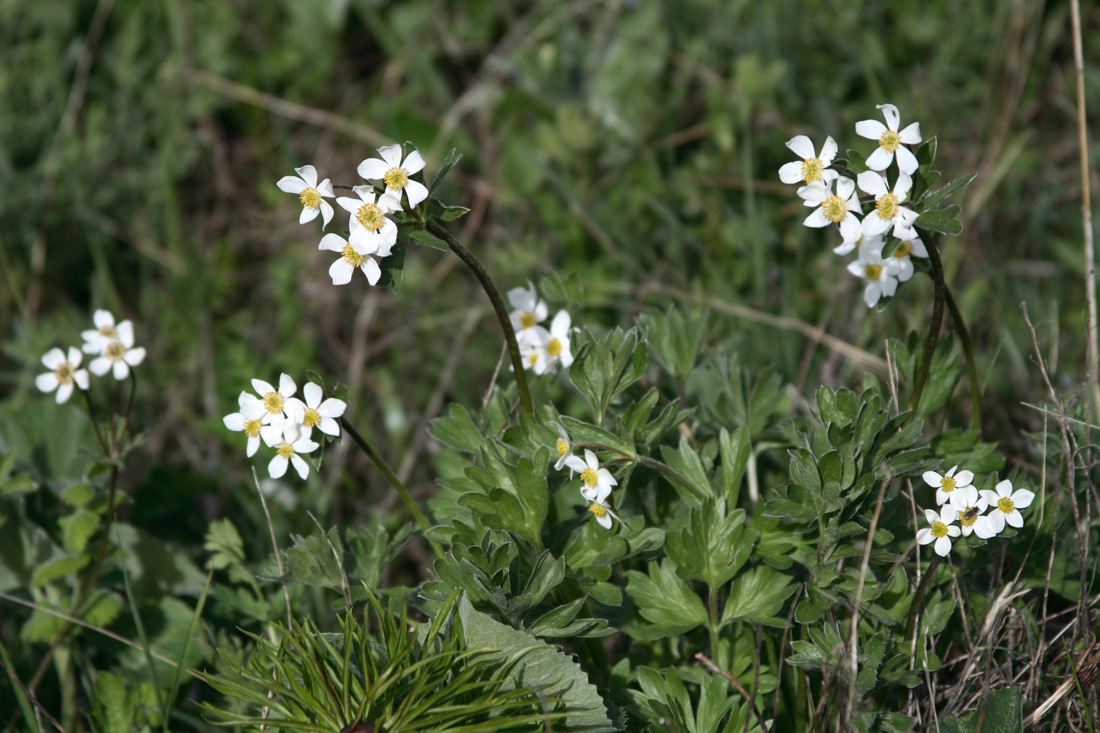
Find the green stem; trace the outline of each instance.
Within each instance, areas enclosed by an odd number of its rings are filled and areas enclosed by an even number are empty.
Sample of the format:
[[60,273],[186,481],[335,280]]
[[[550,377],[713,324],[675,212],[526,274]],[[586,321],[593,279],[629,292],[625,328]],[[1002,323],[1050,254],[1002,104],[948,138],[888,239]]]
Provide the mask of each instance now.
[[637,463],[650,467],[662,472],[681,483],[699,499],[704,499],[707,497],[685,477],[674,469],[662,462],[642,455],[636,455],[635,459]]
[[[372,461],[398,493],[423,531],[427,533],[430,528],[428,521],[415,502],[404,485],[387,463],[345,418],[341,417],[340,422],[344,430]],[[437,557],[442,558],[444,554],[441,548],[434,541],[428,540],[432,547]]]
[[946,287],[942,264],[937,249],[925,230],[918,229],[919,235],[927,250],[931,266],[931,275],[934,283],[935,293],[934,307],[922,354],[921,361],[908,404],[909,409],[913,411],[909,419],[910,423],[916,415],[922,393],[927,380],[942,324],[946,295]]
[[446,242],[453,252],[473,271],[489,298],[503,330],[513,368],[520,400],[524,413],[529,417],[533,416],[533,408],[528,386],[522,357],[520,353],[518,343],[504,299],[480,261],[438,222],[430,219],[426,223],[426,228],[430,233]]
[[981,397],[971,339],[967,328],[957,304],[949,288],[945,288],[946,300],[947,307],[951,313],[953,320],[963,347],[965,357],[967,361],[967,366],[971,391],[972,405],[971,428],[976,429],[981,433]]
[[719,639],[718,598],[718,589],[711,586],[709,589],[708,607],[709,613],[709,621],[708,625],[710,634],[711,656],[721,667],[724,661],[720,658]]
[[904,639],[911,641],[912,637],[915,632],[916,625],[916,621],[925,593],[933,578],[936,570],[942,559],[939,555],[933,554],[932,559],[915,593],[905,624],[903,634]]

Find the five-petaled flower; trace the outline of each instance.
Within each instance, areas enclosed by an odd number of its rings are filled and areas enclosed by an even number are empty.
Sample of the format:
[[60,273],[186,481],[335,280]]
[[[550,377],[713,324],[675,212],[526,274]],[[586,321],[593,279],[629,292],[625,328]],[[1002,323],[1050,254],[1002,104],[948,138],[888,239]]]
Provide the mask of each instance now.
[[897,108],[891,104],[876,105],[883,113],[887,125],[875,120],[865,120],[857,123],[855,127],[857,134],[862,137],[877,141],[879,146],[866,160],[867,167],[874,171],[884,171],[896,157],[899,170],[903,173],[910,176],[919,168],[915,155],[905,145],[919,144],[921,140],[919,123],[914,122],[899,131],[900,121],[900,114]]
[[981,498],[977,489],[973,485],[956,488],[950,495],[950,503],[957,512],[959,522],[963,536],[968,536],[975,531],[980,520],[985,519],[982,515],[987,507],[987,502]]
[[307,437],[311,435],[312,428],[316,427],[322,432],[331,436],[340,436],[340,426],[336,419],[343,415],[347,406],[344,401],[334,398],[329,398],[322,401],[324,395],[321,387],[315,383],[309,382],[303,387],[304,402],[293,396],[287,400],[288,405],[292,405],[296,414],[300,412],[302,416],[301,425],[304,429]]
[[888,268],[878,248],[880,245],[867,243],[861,246],[858,261],[849,263],[848,268],[853,275],[864,279],[868,282],[864,292],[864,300],[868,307],[874,307],[882,297],[892,297],[896,291],[897,285],[897,278]]
[[132,323],[128,320],[117,325],[117,338],[104,340],[102,346],[99,357],[93,360],[89,365],[89,369],[94,375],[101,376],[112,370],[114,378],[120,381],[126,379],[130,373],[130,368],[138,366],[144,359],[147,351],[142,347],[134,348],[134,335]]
[[786,146],[803,160],[784,164],[779,170],[779,176],[782,182],[789,184],[823,182],[827,182],[838,175],[835,171],[830,170],[829,166],[837,153],[838,147],[832,136],[827,137],[819,155],[815,154],[815,150],[811,139],[804,135],[799,135],[786,142]]
[[[572,445],[571,439],[568,433],[560,423],[554,423],[559,433],[559,437],[555,445],[559,457],[554,466],[555,470],[561,470],[566,464],[571,455]],[[570,468],[570,479],[574,471]]]
[[308,433],[301,430],[299,426],[288,421],[281,424],[281,430],[276,431],[265,429],[262,435],[269,446],[275,448],[276,454],[269,463],[268,471],[271,478],[280,478],[286,473],[288,464],[292,464],[302,480],[308,477],[309,465],[299,454],[309,453],[318,448],[319,444],[310,439]]
[[925,516],[930,526],[919,530],[917,534],[917,540],[919,544],[924,545],[934,542],[934,550],[938,556],[944,557],[949,553],[952,546],[951,539],[960,535],[961,531],[959,527],[952,525],[957,515],[956,509],[951,505],[942,506],[940,513],[930,509],[925,509]]
[[899,241],[893,252],[886,260],[888,270],[897,277],[900,282],[905,282],[911,278],[914,272],[914,267],[911,257],[928,258],[927,248],[919,238],[912,239]]
[[86,391],[89,386],[88,372],[84,369],[79,369],[83,356],[80,350],[74,347],[69,347],[67,355],[59,348],[55,347],[47,352],[41,359],[43,365],[51,371],[38,375],[35,380],[36,387],[41,391],[47,393],[56,390],[56,402],[59,404],[67,401],[76,387]]
[[402,206],[397,198],[387,193],[377,197],[373,187],[363,185],[352,188],[358,198],[342,197],[337,199],[337,203],[351,214],[350,225],[350,233],[353,239],[358,229],[363,231],[370,240],[377,240],[378,251],[387,253],[397,240],[397,224],[385,215],[401,210]]
[[876,197],[875,209],[864,218],[864,231],[868,234],[883,234],[893,226],[893,236],[905,240],[913,239],[916,235],[913,226],[918,217],[917,213],[901,205],[907,198],[912,186],[912,180],[910,176],[903,173],[899,175],[892,190],[888,189],[884,174],[872,171],[866,171],[858,175],[857,180],[860,189]]
[[335,286],[349,283],[356,268],[363,272],[371,286],[376,285],[381,278],[381,269],[376,257],[383,257],[389,254],[392,245],[386,245],[384,253],[380,251],[381,238],[371,237],[361,228],[351,233],[349,240],[335,233],[326,234],[320,242],[318,249],[340,253],[340,258],[334,261],[328,272]]
[[300,401],[289,402],[289,398],[293,396],[296,390],[295,382],[289,375],[282,373],[280,377],[278,389],[266,381],[252,378],[251,383],[259,397],[247,396],[251,399],[259,401],[265,410],[262,418],[264,425],[282,421],[285,418],[290,418],[295,424],[301,424],[304,419]]
[[817,208],[803,221],[807,227],[820,228],[833,224],[838,225],[842,237],[846,242],[858,240],[862,233],[861,225],[856,213],[862,214],[854,181],[846,177],[837,177],[836,182],[836,193],[832,193],[832,181],[816,182],[803,186],[797,190],[797,195],[804,200],[804,205]]
[[565,465],[579,473],[582,484],[580,488],[581,493],[587,501],[596,501],[595,497],[603,493],[604,498],[611,493],[612,487],[617,485],[617,481],[608,469],[600,468],[596,455],[590,450],[586,449],[584,459],[571,455],[565,460]]
[[938,505],[944,505],[952,500],[952,493],[957,490],[970,485],[974,477],[973,471],[965,470],[955,473],[960,466],[956,465],[944,474],[940,474],[932,471],[927,471],[921,476],[927,484],[937,489],[936,500]]
[[261,441],[261,432],[264,426],[263,420],[266,410],[262,401],[246,392],[241,392],[238,399],[239,411],[224,416],[223,421],[226,428],[232,431],[244,432],[247,437],[246,455],[250,457],[256,453]]
[[582,487],[582,495],[589,504],[587,511],[593,514],[599,524],[606,529],[611,529],[612,525],[612,518],[622,521],[612,510],[607,500],[611,493],[611,488],[608,486],[604,486],[593,492],[586,493]]
[[402,147],[399,143],[378,149],[382,159],[372,158],[362,160],[357,169],[360,176],[367,180],[382,180],[387,188],[385,192],[400,201],[402,190],[406,194],[410,209],[414,208],[428,196],[428,189],[422,184],[409,177],[423,169],[426,163],[420,153],[415,149],[401,162]]
[[514,309],[510,314],[511,323],[519,341],[525,341],[531,334],[534,327],[546,319],[548,315],[548,307],[545,301],[539,298],[533,285],[529,281],[527,288],[517,287],[508,291],[507,296],[509,301]]
[[86,330],[81,333],[84,343],[82,349],[86,354],[100,354],[108,342],[119,339],[118,331],[113,314],[107,310],[97,309],[93,315],[94,329]]
[[985,490],[980,491],[981,498],[988,503],[990,510],[981,526],[975,526],[975,533],[983,539],[987,539],[998,534],[1004,530],[1006,523],[1015,528],[1023,528],[1023,518],[1019,509],[1029,507],[1036,495],[1028,489],[1019,489],[1013,492],[1011,480],[1003,480],[996,485],[995,491]]
[[277,185],[280,190],[298,195],[303,208],[298,223],[303,224],[313,220],[320,213],[323,218],[323,227],[327,227],[334,214],[334,209],[328,202],[324,201],[324,197],[332,198],[336,195],[329,179],[325,179],[319,183],[316,169],[311,164],[295,169],[299,176],[286,176],[279,180]]
[[569,367],[573,361],[570,342],[571,322],[568,312],[563,310],[554,317],[549,330],[539,326],[533,326],[524,333],[529,333],[520,345],[526,366],[533,369],[536,374],[541,375],[553,369],[559,363],[565,367]]

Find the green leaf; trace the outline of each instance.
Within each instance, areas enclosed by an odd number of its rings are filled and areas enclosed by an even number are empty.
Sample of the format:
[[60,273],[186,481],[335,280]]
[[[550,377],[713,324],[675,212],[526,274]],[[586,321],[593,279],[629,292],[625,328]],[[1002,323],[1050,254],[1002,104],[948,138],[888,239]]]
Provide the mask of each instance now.
[[453,402],[449,408],[449,414],[433,420],[429,429],[429,434],[437,440],[459,451],[477,453],[487,441],[464,406]]
[[419,244],[443,251],[449,251],[449,247],[445,242],[423,229],[415,228],[411,228],[409,232],[409,239]]
[[439,217],[442,221],[451,221],[456,220],[464,216],[469,212],[469,208],[456,205],[444,205],[442,213]]
[[95,492],[91,485],[86,483],[79,483],[69,487],[62,493],[61,497],[64,502],[74,507],[80,507],[85,505],[94,498]]
[[407,252],[410,233],[414,228],[410,226],[403,226],[398,229],[397,239],[389,254],[380,261],[381,277],[378,283],[379,286],[390,286],[394,292],[399,292],[401,285],[404,265]]
[[342,587],[342,577],[337,559],[332,548],[340,553],[342,544],[336,529],[330,529],[324,537],[291,535],[293,545],[285,551],[286,559],[286,581],[313,586],[338,588]]
[[697,317],[685,319],[673,304],[665,316],[650,314],[640,319],[647,331],[649,343],[653,346],[656,356],[663,367],[679,381],[685,381],[694,367],[705,336],[707,323],[707,311]]
[[[790,576],[766,566],[760,566],[737,577],[732,583],[723,613],[722,620],[723,625],[735,620],[759,621],[760,623],[773,625],[773,619],[779,612],[787,598],[795,592],[797,586],[791,583]],[[779,620],[777,625],[785,625],[785,620]]]
[[957,218],[962,208],[957,205],[951,205],[946,208],[922,212],[914,225],[927,230],[937,231],[950,236],[955,236],[961,233],[964,228]]
[[30,584],[30,588],[37,588],[59,578],[71,575],[86,566],[90,559],[87,555],[79,554],[68,554],[55,559],[35,568]]
[[561,583],[565,577],[565,561],[561,558],[554,558],[550,552],[546,551],[540,556],[533,569],[524,592],[531,596],[532,604],[539,604],[547,594]]
[[858,151],[850,148],[847,152],[848,159],[847,160],[849,168],[857,175],[870,170],[867,166],[865,157]]
[[[634,446],[626,442],[611,432],[574,418],[562,415],[561,422],[569,435],[572,442],[591,443],[606,445],[615,452],[632,457],[634,453]],[[604,449],[593,446],[588,447],[596,453]]]
[[64,549],[74,552],[82,552],[100,524],[100,515],[84,510],[79,510],[58,520],[62,530]]
[[750,434],[747,425],[742,425],[736,429],[732,435],[723,427],[719,435],[719,454],[721,458],[721,468],[719,474],[719,490],[730,506],[736,506],[739,496],[741,481],[751,456]]
[[707,472],[698,453],[694,450],[685,436],[681,436],[679,449],[675,450],[668,446],[661,446],[661,452],[665,463],[679,475],[661,474],[669,479],[682,499],[693,506],[699,506],[702,500],[715,494]]
[[967,175],[957,178],[947,183],[946,185],[934,192],[926,194],[920,201],[923,209],[931,209],[939,202],[965,189],[976,178],[977,173]]
[[707,622],[707,612],[700,598],[676,572],[676,563],[667,558],[660,566],[655,562],[648,563],[648,574],[632,570],[627,572],[627,593],[638,606],[641,616],[655,625],[649,638],[659,638],[679,635]]
[[619,429],[626,439],[632,441],[634,437],[645,425],[660,396],[657,388],[651,388],[642,398],[627,408],[620,418]]
[[721,499],[716,501],[709,499],[698,509],[690,509],[685,527],[678,532],[669,533],[665,540],[666,555],[677,564],[680,576],[688,579],[704,581],[715,590],[736,575],[748,557],[757,538],[756,531],[746,529],[744,523],[745,511],[737,508],[727,515],[726,502]]
[[431,199],[439,186],[451,170],[461,160],[462,155],[457,152],[457,149],[452,149],[448,155],[444,158],[440,169],[429,188],[428,194],[428,198]]

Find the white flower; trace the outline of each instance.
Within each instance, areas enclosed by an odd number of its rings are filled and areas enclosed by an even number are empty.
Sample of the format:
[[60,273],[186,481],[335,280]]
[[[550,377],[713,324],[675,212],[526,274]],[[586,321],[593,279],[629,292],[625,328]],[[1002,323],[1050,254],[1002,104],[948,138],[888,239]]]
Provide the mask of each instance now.
[[580,490],[583,497],[588,501],[597,501],[596,497],[602,494],[604,498],[610,494],[613,486],[617,485],[617,481],[607,469],[600,468],[598,460],[594,453],[586,448],[584,461],[579,457],[570,455],[565,461],[565,465],[571,469],[579,472],[582,483]]
[[507,296],[514,310],[510,315],[510,319],[517,336],[517,340],[523,340],[531,335],[530,330],[539,323],[545,320],[548,315],[548,307],[545,301],[539,299],[534,286],[528,281],[528,288],[517,287],[508,291]]
[[369,239],[378,241],[376,245],[379,252],[388,254],[397,237],[397,224],[386,216],[386,214],[402,210],[399,200],[393,196],[385,193],[377,197],[372,186],[355,186],[353,190],[357,195],[358,199],[347,197],[338,198],[337,202],[343,208],[351,213],[350,232],[354,241],[357,230],[363,231]]
[[960,536],[960,528],[952,524],[956,517],[956,509],[952,506],[948,505],[941,508],[940,514],[930,509],[925,510],[926,519],[929,523],[930,527],[919,530],[917,534],[917,540],[919,544],[924,545],[934,542],[934,550],[938,556],[944,557],[949,553],[952,546],[951,538]]
[[986,518],[981,515],[988,506],[987,502],[981,498],[978,491],[973,485],[958,488],[950,493],[950,503],[957,512],[959,522],[963,536],[968,536],[976,530],[978,521]]
[[304,387],[303,391],[305,402],[295,398],[288,399],[288,404],[294,404],[296,412],[300,411],[303,416],[301,423],[305,430],[305,436],[309,436],[313,427],[317,427],[323,433],[333,436],[340,436],[340,426],[336,419],[343,415],[347,406],[344,401],[334,398],[330,398],[323,401],[323,389],[318,385],[309,381]]
[[99,309],[94,312],[93,321],[96,328],[83,331],[81,335],[85,342],[82,347],[84,353],[93,354],[100,354],[108,342],[118,339],[118,330],[112,313],[106,310]]
[[1004,480],[996,484],[995,491],[985,490],[980,491],[981,496],[989,505],[990,511],[986,518],[986,522],[981,532],[976,526],[975,532],[985,540],[1003,531],[1006,523],[1015,528],[1023,528],[1023,516],[1018,510],[1030,506],[1035,496],[1033,492],[1026,489],[1020,489],[1013,492],[1011,481]]
[[252,379],[251,383],[259,397],[258,399],[249,395],[250,400],[256,400],[262,404],[264,411],[262,420],[265,425],[281,422],[284,417],[288,417],[296,424],[301,424],[305,417],[299,407],[302,403],[298,401],[291,403],[288,399],[293,396],[296,390],[296,386],[292,378],[283,372],[280,377],[278,390],[271,383],[258,379]]
[[266,412],[263,402],[245,392],[241,392],[238,399],[239,412],[228,414],[222,419],[226,428],[232,431],[243,431],[248,438],[247,442],[246,455],[250,457],[255,454],[260,444],[263,425],[262,419]]
[[342,255],[330,267],[328,273],[335,285],[343,285],[349,283],[356,268],[361,269],[371,286],[376,285],[381,276],[381,268],[373,255],[378,255],[378,238],[370,238],[362,228],[352,233],[350,242],[337,234],[331,233],[324,235],[317,249],[338,252]]
[[788,184],[822,182],[827,182],[837,176],[836,172],[828,169],[838,150],[838,146],[831,136],[827,138],[821,150],[820,156],[816,155],[812,141],[807,136],[799,135],[786,142],[786,146],[803,160],[786,163],[779,170],[779,176],[782,182]]
[[867,280],[864,296],[865,303],[870,307],[874,307],[881,298],[894,296],[897,286],[897,279],[886,267],[886,262],[882,259],[880,251],[868,243],[860,248],[858,261],[849,264],[848,269],[852,274]]
[[299,431],[298,427],[286,421],[283,425],[282,437],[275,442],[269,442],[270,446],[275,448],[277,455],[269,461],[268,470],[271,478],[280,478],[286,473],[288,464],[292,464],[299,475],[304,480],[309,474],[309,466],[299,454],[308,453],[318,448],[319,444],[311,440],[306,433]]
[[928,258],[927,250],[919,238],[908,240],[900,240],[890,257],[886,258],[888,272],[896,276],[900,282],[905,282],[911,278],[914,272],[914,266],[910,257]]
[[51,370],[36,377],[35,382],[38,389],[47,393],[57,390],[55,399],[58,404],[66,402],[74,390],[74,384],[83,390],[87,390],[89,385],[88,371],[84,369],[78,369],[83,356],[80,350],[74,347],[69,347],[67,356],[61,349],[55,347],[46,353],[41,360],[44,366]]
[[798,189],[797,194],[804,199],[805,206],[818,207],[805,219],[804,224],[809,227],[818,228],[827,226],[831,223],[839,226],[844,241],[854,241],[861,236],[861,224],[855,213],[862,213],[853,181],[845,177],[838,177],[836,181],[836,194],[832,192],[831,181],[811,183]]
[[859,236],[851,240],[843,240],[841,245],[833,249],[833,252],[840,255],[846,255],[858,247],[866,246],[880,252],[884,243],[883,237],[879,234],[872,235],[867,232],[867,223],[870,218],[866,216],[861,223],[859,232]]
[[607,502],[607,499],[611,492],[610,486],[597,492],[590,498],[586,496],[586,500],[590,502],[587,511],[593,514],[599,524],[606,529],[611,529],[612,525],[612,518],[618,519],[621,523],[622,521],[612,510]]
[[323,218],[323,227],[327,227],[334,214],[334,208],[322,197],[334,197],[335,193],[329,179],[325,179],[318,184],[318,176],[316,170],[311,164],[295,169],[299,176],[284,176],[277,184],[278,188],[285,192],[297,194],[303,206],[299,221],[301,225],[315,219],[320,212]]
[[944,474],[940,474],[932,471],[927,471],[921,476],[927,484],[937,489],[936,496],[937,504],[942,506],[952,501],[952,492],[971,485],[974,475],[971,471],[965,469],[956,475],[958,464]]
[[534,370],[536,374],[541,375],[553,369],[560,362],[562,366],[569,367],[573,361],[569,336],[571,329],[571,320],[567,311],[561,311],[554,317],[549,331],[541,326],[533,326],[526,331],[531,332],[520,345],[525,364]]
[[414,208],[428,196],[428,189],[421,183],[411,180],[410,176],[425,168],[425,162],[420,153],[415,149],[401,162],[402,145],[395,144],[378,149],[382,159],[375,158],[362,160],[357,169],[360,176],[367,180],[382,180],[386,186],[386,193],[400,200],[402,190],[406,193],[410,209]]
[[868,214],[864,220],[865,225],[864,230],[870,234],[883,234],[893,226],[893,236],[907,241],[915,236],[913,225],[918,217],[918,213],[900,205],[905,201],[912,186],[912,180],[910,176],[903,173],[899,175],[892,191],[887,188],[887,181],[883,174],[872,171],[866,171],[858,175],[857,179],[860,189],[875,196],[876,203],[875,210]]
[[[559,457],[554,466],[555,470],[562,470],[571,454],[572,445],[570,437],[564,427],[558,423],[554,423],[558,430],[560,436],[556,443],[556,447]],[[572,477],[574,469],[570,468],[570,479]]]
[[112,369],[114,378],[120,381],[127,378],[130,373],[130,367],[135,367],[143,361],[147,351],[143,348],[133,348],[134,336],[132,323],[128,320],[117,325],[117,339],[107,340],[103,345],[101,356],[93,360],[89,365],[90,372],[100,377]]
[[867,167],[875,171],[884,171],[896,157],[900,172],[910,176],[918,169],[918,163],[914,154],[902,145],[912,145],[921,143],[920,123],[912,123],[899,132],[900,115],[896,107],[890,104],[876,105],[882,111],[887,123],[886,126],[876,120],[868,120],[857,122],[855,128],[858,135],[878,142],[879,146],[866,160]]

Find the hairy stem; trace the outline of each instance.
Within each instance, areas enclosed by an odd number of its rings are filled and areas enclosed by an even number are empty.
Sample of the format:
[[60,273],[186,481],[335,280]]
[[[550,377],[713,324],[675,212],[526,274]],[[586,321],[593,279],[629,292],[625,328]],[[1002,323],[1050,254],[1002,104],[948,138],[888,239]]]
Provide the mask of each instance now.
[[503,330],[514,372],[521,405],[524,412],[529,417],[533,415],[533,409],[522,358],[520,353],[517,338],[504,299],[481,262],[437,221],[429,219],[426,223],[426,228],[430,233],[446,242],[451,249],[474,273],[488,296]]
[[981,433],[981,397],[971,339],[967,328],[957,304],[949,288],[945,288],[946,304],[951,314],[962,345],[967,364],[972,400],[971,428],[976,429]]
[[927,380],[942,324],[946,297],[946,287],[942,264],[938,252],[927,230],[918,229],[920,237],[928,252],[935,293],[933,311],[922,354],[921,362],[915,379],[913,389],[908,404],[909,409],[913,411],[909,418],[910,422],[916,416],[921,396]]
[[[377,452],[345,418],[341,417],[340,422],[344,430],[376,466],[398,493],[423,531],[427,533],[430,528],[428,521],[415,502],[404,485],[391,468]],[[444,554],[441,548],[434,541],[428,540],[437,557],[443,558]]]

